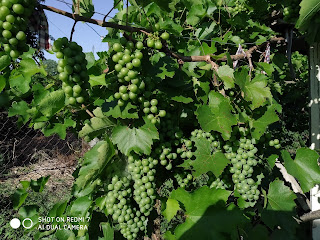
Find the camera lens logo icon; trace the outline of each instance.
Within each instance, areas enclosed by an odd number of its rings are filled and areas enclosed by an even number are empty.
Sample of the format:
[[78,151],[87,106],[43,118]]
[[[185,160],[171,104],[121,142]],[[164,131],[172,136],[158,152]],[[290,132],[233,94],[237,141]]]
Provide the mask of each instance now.
[[26,229],[30,229],[33,225],[33,221],[29,218],[25,218],[22,222],[22,226]]

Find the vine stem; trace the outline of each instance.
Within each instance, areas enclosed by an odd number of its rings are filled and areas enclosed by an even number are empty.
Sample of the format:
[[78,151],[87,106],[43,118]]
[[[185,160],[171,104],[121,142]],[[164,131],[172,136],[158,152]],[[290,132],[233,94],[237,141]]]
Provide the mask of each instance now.
[[[111,22],[107,22],[73,14],[60,9],[45,5],[40,5],[43,9],[57,13],[73,19],[76,21],[82,21],[90,23],[104,27],[107,27],[121,30],[129,32],[140,32],[150,36],[151,31],[143,28],[139,28],[135,27],[122,25]],[[227,57],[225,56],[216,60],[216,56],[211,54],[207,55],[197,56],[187,56],[181,55],[170,50],[166,44],[161,50],[161,51],[166,53],[170,56],[176,59],[179,63],[188,62],[206,62],[211,64],[213,68],[218,67],[212,63],[215,62],[223,62],[227,61]],[[232,61],[243,59],[247,56],[251,56],[251,54],[261,48],[265,47],[269,43],[275,43],[284,42],[286,38],[278,37],[274,37],[269,40],[259,45],[257,45],[252,47],[243,54],[233,55],[230,56]]]
[[87,107],[83,104],[82,103],[82,108],[85,109],[85,110],[91,118],[94,118],[95,116],[91,111],[87,109]]
[[73,35],[75,31],[75,27],[78,21],[76,19],[74,23],[75,24],[73,24],[71,32],[69,41],[71,42],[73,37]]

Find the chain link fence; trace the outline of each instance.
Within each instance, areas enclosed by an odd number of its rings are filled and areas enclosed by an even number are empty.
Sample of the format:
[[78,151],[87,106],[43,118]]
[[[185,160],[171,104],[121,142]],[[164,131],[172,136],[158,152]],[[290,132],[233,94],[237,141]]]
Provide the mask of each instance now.
[[34,204],[39,206],[41,214],[45,215],[55,203],[65,200],[69,197],[71,187],[73,183],[73,178],[72,174],[76,168],[78,160],[88,148],[88,145],[72,133],[68,133],[65,140],[60,139],[57,135],[45,137],[41,131],[29,127],[28,123],[23,125],[19,124],[17,117],[8,117],[8,113],[4,111],[0,111],[0,210],[0,239],[6,239],[10,240],[21,239],[32,239],[32,235],[24,237],[22,229],[12,229],[9,223],[11,219],[17,216],[17,212],[13,208],[11,197],[14,192],[19,187],[19,182],[25,180],[33,180],[50,175],[49,181],[46,185],[45,190],[41,193],[34,193],[30,192],[25,204]]

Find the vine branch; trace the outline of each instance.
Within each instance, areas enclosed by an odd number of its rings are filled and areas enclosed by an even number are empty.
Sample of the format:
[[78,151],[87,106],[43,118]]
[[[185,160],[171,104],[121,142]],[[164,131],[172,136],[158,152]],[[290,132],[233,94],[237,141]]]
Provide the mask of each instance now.
[[[143,28],[139,28],[115,23],[111,22],[107,22],[73,14],[60,9],[45,5],[40,5],[43,9],[57,13],[73,19],[76,21],[82,21],[90,23],[104,27],[107,27],[121,30],[129,32],[140,32],[149,35],[151,31]],[[179,63],[188,62],[206,62],[211,64],[213,69],[217,67],[217,65],[214,65],[213,62],[223,62],[227,61],[227,57],[225,56],[216,60],[217,56],[212,54],[199,56],[187,56],[181,55],[170,50],[166,44],[161,50],[177,60]],[[275,37],[270,39],[270,40],[259,45],[254,46],[249,49],[242,54],[235,55],[231,55],[231,60],[235,61],[246,58],[247,56],[251,56],[253,52],[257,51],[259,49],[265,47],[269,43],[277,43],[285,41],[285,38],[279,37]]]

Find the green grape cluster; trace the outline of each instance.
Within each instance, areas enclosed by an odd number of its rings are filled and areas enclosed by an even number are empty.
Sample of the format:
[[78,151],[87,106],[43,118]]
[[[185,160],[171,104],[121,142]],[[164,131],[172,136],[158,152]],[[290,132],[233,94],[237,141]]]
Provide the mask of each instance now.
[[225,155],[227,158],[231,160],[232,166],[230,169],[230,173],[232,173],[232,180],[234,184],[235,190],[240,194],[241,198],[248,202],[251,206],[254,205],[259,198],[260,192],[258,188],[259,182],[254,181],[253,177],[254,167],[259,163],[256,159],[257,148],[255,146],[257,140],[248,138],[246,136],[242,136],[239,141],[228,142],[224,145]]
[[136,44],[121,37],[121,42],[113,44],[112,48],[113,50],[112,60],[115,64],[114,68],[117,73],[118,82],[119,84],[118,91],[114,93],[114,97],[117,101],[118,106],[122,107],[130,102],[134,105],[140,106],[141,110],[153,124],[158,123],[160,118],[166,116],[166,111],[158,109],[158,100],[152,97],[152,93],[156,85],[149,77],[142,77],[140,71],[143,54],[141,51],[144,47],[142,42],[138,41]]
[[155,174],[156,172],[155,167],[158,163],[158,160],[151,158],[151,157],[140,160],[137,156],[132,156],[132,155],[128,157],[128,164],[129,162],[128,169],[129,173],[131,174],[134,181],[134,199],[139,206],[139,211],[145,216],[149,216],[152,210],[156,196],[155,195]]
[[107,211],[112,217],[113,221],[119,223],[120,227],[120,231],[125,238],[130,240],[132,239],[136,239],[139,231],[145,230],[145,224],[146,218],[134,205],[132,199],[133,195],[132,190],[130,187],[131,177],[129,174],[127,177],[119,178],[116,174],[112,179],[110,184],[107,187],[108,191],[106,201],[106,207]]
[[177,172],[174,176],[174,177],[176,180],[179,186],[179,187],[183,188],[187,187],[190,182],[191,180],[192,182],[193,178],[192,174],[188,174],[182,173],[184,174],[178,173]]
[[300,6],[299,5],[301,1],[302,0],[291,0],[290,5],[285,7],[284,8],[283,10],[284,20],[288,22],[295,22],[299,17]]
[[166,40],[164,41],[168,40],[170,36],[169,33],[165,32],[162,33],[159,38],[159,34],[158,30],[160,29],[160,25],[158,23],[154,25],[155,29],[155,32],[154,32],[148,36],[146,43],[149,48],[153,48],[157,50],[158,50],[162,49],[163,45],[161,41],[161,39]]
[[191,140],[187,139],[181,139],[181,144],[183,145],[179,148],[177,148],[177,154],[179,154],[182,159],[191,159],[194,155],[192,151],[193,150],[194,150],[193,142]]
[[82,51],[82,47],[75,42],[69,42],[67,38],[65,37],[56,40],[53,45],[53,51],[56,52],[56,56],[59,60],[58,61],[57,71],[59,72],[59,78],[62,82],[62,88],[68,100],[68,104],[72,105],[84,103],[87,93],[83,89],[88,89],[88,82],[89,78],[86,67],[87,63],[86,56]]
[[217,178],[211,183],[210,188],[223,189],[227,189],[229,187],[225,182],[223,179]]
[[159,126],[159,130],[162,134],[160,136],[160,140],[158,145],[155,149],[154,153],[156,158],[159,158],[160,162],[161,165],[166,167],[167,170],[171,170],[173,166],[172,164],[178,157],[178,155],[176,151],[176,147],[179,146],[181,140],[183,135],[183,133],[178,126],[174,126],[174,121],[172,113],[168,113],[165,118],[161,121]]
[[199,129],[195,129],[192,133],[191,131],[191,136],[192,136],[198,139],[202,138],[206,138],[211,144],[212,148],[216,150],[220,150],[221,148],[221,142],[217,134],[212,134],[209,132],[204,132],[203,130]]
[[230,13],[230,14],[235,15],[236,15],[242,12],[247,12],[247,7],[243,4],[239,3],[241,2],[236,2],[235,4],[236,6],[232,8],[233,7],[229,7],[228,9]]
[[273,139],[275,140],[270,140],[269,142],[269,146],[274,147],[277,149],[280,149],[281,147],[280,143],[278,139]]
[[31,15],[37,2],[36,0],[0,0],[0,31],[1,33],[0,38],[0,42],[5,53],[13,59],[17,59],[23,52],[26,52],[30,49],[26,43],[26,34],[25,32],[29,23],[29,18]]

